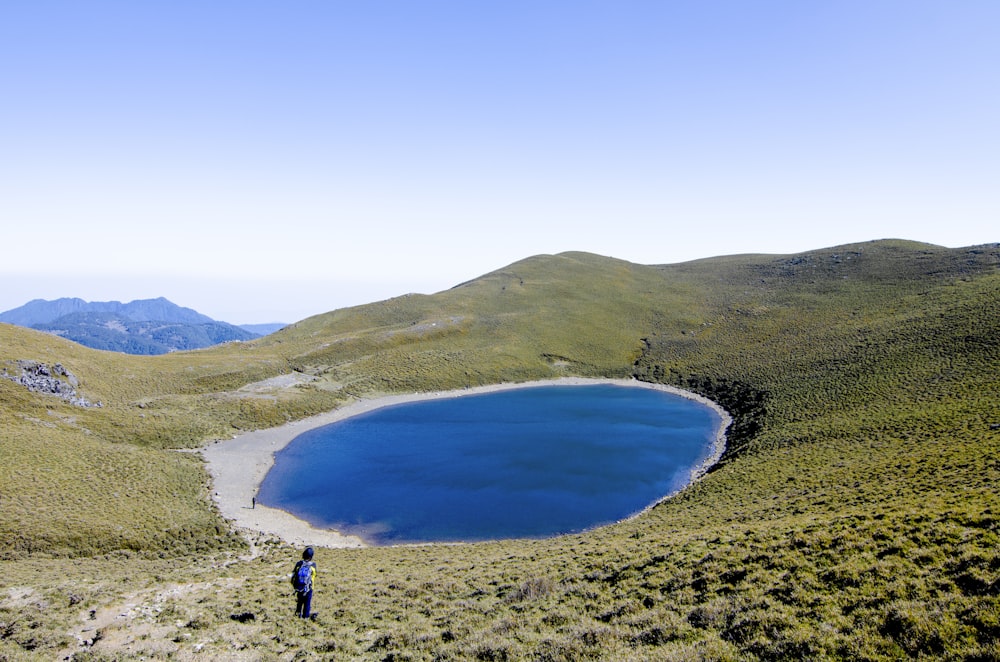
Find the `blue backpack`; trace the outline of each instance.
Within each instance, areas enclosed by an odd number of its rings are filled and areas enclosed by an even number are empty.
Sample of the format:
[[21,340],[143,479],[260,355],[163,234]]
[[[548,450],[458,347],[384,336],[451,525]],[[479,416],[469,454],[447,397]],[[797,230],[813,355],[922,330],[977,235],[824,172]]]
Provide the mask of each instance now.
[[311,571],[314,563],[300,560],[296,564],[291,577],[291,582],[294,589],[298,592],[304,593],[311,590],[312,573]]

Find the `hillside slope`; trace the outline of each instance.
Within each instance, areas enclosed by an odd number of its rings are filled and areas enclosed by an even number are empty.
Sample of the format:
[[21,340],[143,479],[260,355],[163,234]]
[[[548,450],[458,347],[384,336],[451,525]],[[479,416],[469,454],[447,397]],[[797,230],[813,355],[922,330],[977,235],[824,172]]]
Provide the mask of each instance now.
[[154,355],[203,348],[227,342],[251,340],[259,335],[227,323],[214,321],[192,324],[175,323],[153,320],[137,321],[112,313],[75,313],[57,318],[51,322],[35,324],[33,328],[65,338],[94,349],[144,355]]
[[[645,266],[579,253],[529,258],[434,296],[409,296],[319,315],[250,343],[154,357],[111,356],[24,329],[0,325],[0,368],[24,360],[63,365],[78,378],[81,396],[104,407],[80,408],[0,378],[0,504],[0,656],[46,659],[58,655],[240,659],[721,659],[1000,659],[1000,536],[998,530],[1000,460],[1000,246],[949,249],[910,242],[882,241],[781,256],[730,256],[674,265]],[[471,545],[320,551],[319,622],[291,622],[286,574],[297,552],[276,541],[250,536],[251,549],[212,510],[206,474],[194,455],[171,451],[329,409],[357,397],[566,375],[630,376],[682,386],[714,398],[737,417],[723,461],[700,482],[636,519],[577,536]]]

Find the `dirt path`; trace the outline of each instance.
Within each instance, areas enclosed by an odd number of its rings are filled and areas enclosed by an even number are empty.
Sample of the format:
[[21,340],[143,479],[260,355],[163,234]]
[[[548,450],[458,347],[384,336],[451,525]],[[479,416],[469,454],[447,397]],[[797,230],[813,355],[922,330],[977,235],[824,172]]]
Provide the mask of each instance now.
[[[66,633],[77,643],[59,652],[57,659],[68,659],[77,653],[88,650],[130,657],[134,655],[145,658],[161,656],[175,658],[179,648],[174,633],[188,625],[187,621],[171,617],[171,606],[180,602],[189,604],[216,593],[220,590],[237,588],[244,580],[225,578],[214,581],[174,584],[129,593],[101,607],[82,612]],[[185,642],[196,653],[199,649],[198,642]]]

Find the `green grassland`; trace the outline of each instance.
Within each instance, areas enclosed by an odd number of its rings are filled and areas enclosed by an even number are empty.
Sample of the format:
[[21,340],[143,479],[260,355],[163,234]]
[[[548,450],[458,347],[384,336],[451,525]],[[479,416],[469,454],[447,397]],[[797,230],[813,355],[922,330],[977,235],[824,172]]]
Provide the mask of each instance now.
[[[62,364],[80,379],[79,393],[102,407],[81,408],[0,378],[0,660],[73,660],[164,659],[559,660],[1000,659],[1000,246],[950,249],[904,241],[880,241],[788,255],[730,256],[666,266],[644,266],[578,252],[530,258],[432,296],[411,295],[309,318],[259,340],[150,358],[98,352],[28,329],[0,325],[0,371],[23,359]],[[635,519],[579,535],[551,539],[352,550],[318,549],[317,622],[295,621],[287,574],[299,551],[267,536],[232,530],[212,506],[210,482],[197,448],[211,441],[329,410],[357,398],[563,376],[630,377],[675,385],[712,397],[734,415],[727,452],[702,480]]]

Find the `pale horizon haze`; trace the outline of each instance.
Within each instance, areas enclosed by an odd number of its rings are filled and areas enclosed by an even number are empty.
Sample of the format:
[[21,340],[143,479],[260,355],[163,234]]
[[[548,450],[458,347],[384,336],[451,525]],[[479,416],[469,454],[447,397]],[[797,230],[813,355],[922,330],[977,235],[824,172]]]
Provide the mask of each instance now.
[[900,238],[954,247],[1000,242],[1000,3],[989,1],[642,1],[461,2],[453,1],[154,2],[39,0],[0,7],[0,84],[4,100],[0,125],[0,312],[40,299],[132,300],[161,297],[230,323],[295,322],[308,316],[413,292],[432,294],[532,255],[583,250],[642,264],[663,264],[740,253],[789,253],[885,238]]

